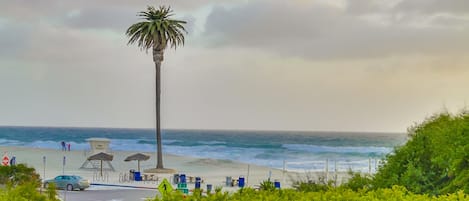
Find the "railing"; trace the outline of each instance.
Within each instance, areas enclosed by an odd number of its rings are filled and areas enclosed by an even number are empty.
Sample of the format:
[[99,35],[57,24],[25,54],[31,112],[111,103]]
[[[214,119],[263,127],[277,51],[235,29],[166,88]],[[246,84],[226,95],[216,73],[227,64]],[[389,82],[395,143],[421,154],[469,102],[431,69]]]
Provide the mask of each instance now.
[[284,165],[283,170],[285,171],[302,172],[327,172],[325,173],[332,172],[348,172],[348,171],[365,173],[372,174],[376,173],[382,160],[371,158],[367,160],[340,160],[328,159],[321,161],[298,161],[292,162],[284,161]]
[[106,171],[104,171],[101,175],[101,172],[99,171],[94,171],[93,174],[93,182],[109,182],[109,173]]
[[160,178],[157,174],[153,174],[145,173],[141,174],[142,180],[140,181],[135,181],[135,179],[133,173],[129,172],[122,172],[120,173],[119,174],[119,183],[142,183],[157,184],[160,182]]
[[348,160],[328,159],[321,161],[298,161],[292,162],[284,161],[283,168],[283,183],[287,182],[286,181],[286,172],[292,172],[303,173],[304,177],[309,180],[318,180],[338,182],[340,183],[344,181],[348,180],[348,172],[367,174],[373,175],[378,171],[379,167],[384,161],[374,158],[370,158],[367,160]]

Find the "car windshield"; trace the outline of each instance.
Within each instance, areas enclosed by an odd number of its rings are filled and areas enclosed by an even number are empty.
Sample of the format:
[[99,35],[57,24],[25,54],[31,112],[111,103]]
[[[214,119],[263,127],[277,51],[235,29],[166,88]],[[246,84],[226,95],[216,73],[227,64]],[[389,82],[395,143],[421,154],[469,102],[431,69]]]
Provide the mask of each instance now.
[[78,180],[81,180],[84,179],[80,176],[73,176],[74,178]]

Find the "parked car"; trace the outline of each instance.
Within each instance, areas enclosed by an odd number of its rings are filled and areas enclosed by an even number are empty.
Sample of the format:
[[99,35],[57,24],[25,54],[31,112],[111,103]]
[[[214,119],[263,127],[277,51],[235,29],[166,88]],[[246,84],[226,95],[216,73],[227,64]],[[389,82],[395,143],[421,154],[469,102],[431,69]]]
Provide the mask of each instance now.
[[53,179],[45,180],[44,183],[44,188],[47,188],[50,183],[54,183],[58,189],[65,189],[69,191],[71,191],[77,189],[81,190],[81,191],[90,186],[90,184],[89,180],[83,179],[82,177],[74,175],[59,175]]

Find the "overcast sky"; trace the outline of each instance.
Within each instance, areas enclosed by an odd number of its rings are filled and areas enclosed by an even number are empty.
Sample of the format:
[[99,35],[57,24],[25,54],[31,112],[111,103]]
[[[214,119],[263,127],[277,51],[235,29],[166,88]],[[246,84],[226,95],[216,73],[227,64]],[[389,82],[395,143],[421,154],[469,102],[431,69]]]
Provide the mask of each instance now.
[[110,0],[88,1],[64,0],[0,0],[0,125],[37,126],[122,127],[154,128],[154,66],[151,55],[141,51],[136,47],[127,45],[126,28],[140,20],[135,14],[148,6],[170,5],[175,12],[174,18],[186,20],[189,33],[184,47],[166,50],[163,66],[162,128],[207,129],[312,130],[405,132],[406,128],[436,112],[447,110],[454,112],[466,108],[469,97],[469,1],[465,0],[201,0],[194,1],[180,0],[151,1],[141,0]]

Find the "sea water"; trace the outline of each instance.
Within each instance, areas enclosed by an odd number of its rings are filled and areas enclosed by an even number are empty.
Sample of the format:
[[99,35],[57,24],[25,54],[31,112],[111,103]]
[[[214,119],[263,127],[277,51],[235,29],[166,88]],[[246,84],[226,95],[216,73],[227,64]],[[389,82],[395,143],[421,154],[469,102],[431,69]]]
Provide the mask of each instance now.
[[[292,171],[316,171],[326,169],[344,171],[351,169],[355,171],[366,171],[375,170],[380,160],[393,151],[394,147],[404,144],[406,140],[406,135],[402,133],[339,132],[273,131],[210,130],[163,130],[162,134],[163,152],[183,156],[229,160],[271,167],[280,169],[285,168]],[[156,150],[155,129],[88,128],[25,127],[0,127],[0,145],[5,146],[20,146],[42,148],[60,149],[60,142],[64,141],[71,144],[71,150],[88,150],[89,145],[85,139],[95,137],[111,139],[110,146],[112,150],[151,152]]]

